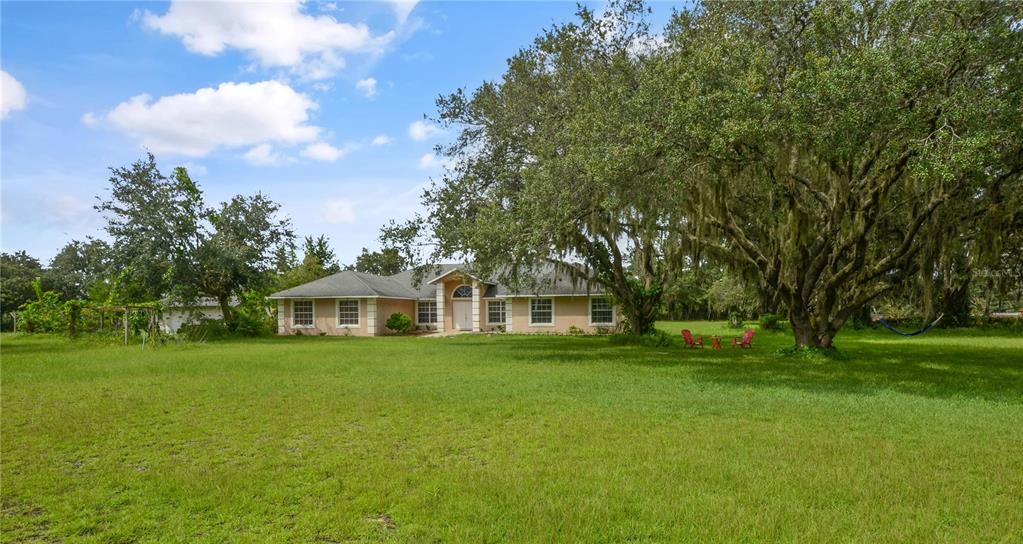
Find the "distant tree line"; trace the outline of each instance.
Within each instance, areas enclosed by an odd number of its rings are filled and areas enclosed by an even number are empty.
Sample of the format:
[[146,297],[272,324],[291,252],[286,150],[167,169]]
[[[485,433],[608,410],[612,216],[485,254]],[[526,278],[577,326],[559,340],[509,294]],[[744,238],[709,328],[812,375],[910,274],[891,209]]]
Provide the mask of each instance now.
[[394,250],[370,251],[364,248],[352,266],[341,267],[326,235],[306,236],[302,241],[302,261],[297,260],[297,243],[289,219],[280,215],[280,205],[259,193],[250,196],[238,195],[215,206],[207,203],[199,186],[182,166],[174,169],[170,176],[161,173],[152,154],[130,165],[111,169],[109,197],[101,198],[95,208],[105,217],[108,240],[92,238],[71,241],[60,250],[47,267],[23,251],[0,255],[0,302],[6,327],[11,326],[10,313],[45,295],[52,311],[68,311],[56,302],[77,300],[100,306],[148,303],[188,304],[205,297],[218,302],[228,329],[235,330],[243,320],[247,331],[273,328],[273,306],[265,299],[270,293],[330,275],[346,268],[381,274],[393,274],[405,268],[405,260]]

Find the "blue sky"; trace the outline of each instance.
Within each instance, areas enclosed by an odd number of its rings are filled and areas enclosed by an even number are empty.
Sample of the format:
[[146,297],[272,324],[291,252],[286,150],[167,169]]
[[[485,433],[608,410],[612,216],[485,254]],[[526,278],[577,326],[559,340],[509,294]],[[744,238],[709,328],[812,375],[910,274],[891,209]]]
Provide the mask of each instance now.
[[[92,207],[96,195],[105,195],[109,166],[127,165],[151,148],[163,170],[184,164],[212,202],[258,191],[281,203],[299,235],[328,234],[341,262],[352,262],[362,247],[376,248],[379,228],[390,219],[404,220],[418,210],[422,187],[443,168],[431,150],[448,136],[422,118],[434,114],[434,98],[463,86],[471,89],[502,74],[506,59],[552,23],[572,20],[576,3],[558,2],[191,3],[4,2],[0,4],[0,60],[3,72],[3,118],[0,122],[0,183],[2,187],[2,250],[25,250],[46,262],[68,241],[102,234],[102,220]],[[653,4],[656,24],[669,17],[672,4]]]

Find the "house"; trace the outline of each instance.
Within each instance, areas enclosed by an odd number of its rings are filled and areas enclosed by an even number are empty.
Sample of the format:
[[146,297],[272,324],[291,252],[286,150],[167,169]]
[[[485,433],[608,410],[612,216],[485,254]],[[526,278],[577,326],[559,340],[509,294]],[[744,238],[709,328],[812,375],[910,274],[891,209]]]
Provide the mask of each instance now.
[[[166,333],[176,333],[183,324],[195,322],[201,319],[214,319],[218,320],[223,318],[223,312],[217,300],[213,298],[199,298],[193,302],[187,303],[167,299],[163,301],[165,308],[160,314],[159,325],[161,330]],[[238,297],[232,297],[229,304],[233,307],[238,304]]]
[[352,271],[345,271],[273,294],[269,298],[277,301],[279,333],[375,336],[388,333],[385,324],[390,315],[399,312],[410,316],[416,328],[440,331],[503,331],[521,333],[567,332],[571,331],[598,332],[617,327],[619,314],[599,286],[573,280],[569,275],[548,267],[537,273],[538,288],[531,290],[514,289],[497,281],[478,277],[468,272],[465,265],[445,264],[431,267],[419,285],[414,284],[414,272],[410,269],[388,277]]

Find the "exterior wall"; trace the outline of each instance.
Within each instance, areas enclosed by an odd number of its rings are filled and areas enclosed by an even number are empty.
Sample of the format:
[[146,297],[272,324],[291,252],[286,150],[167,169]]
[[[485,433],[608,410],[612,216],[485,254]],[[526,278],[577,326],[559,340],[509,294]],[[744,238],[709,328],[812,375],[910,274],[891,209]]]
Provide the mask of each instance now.
[[279,329],[279,334],[284,335],[295,334],[296,329],[305,335],[318,335],[322,332],[328,335],[343,336],[341,335],[364,336],[369,336],[368,324],[369,320],[368,299],[359,299],[360,317],[360,322],[358,326],[352,326],[338,327],[337,322],[337,299],[321,299],[313,299],[314,307],[314,325],[310,327],[294,327],[292,316],[293,303],[290,299],[281,301],[284,312],[283,327]]
[[191,320],[193,316],[219,320],[223,318],[222,309],[218,306],[213,307],[183,308],[177,308],[169,309],[161,315],[160,326],[161,330],[167,333],[176,333],[181,326]]
[[382,298],[377,300],[377,304],[376,335],[385,335],[393,332],[386,328],[386,323],[388,319],[392,314],[400,312],[411,318],[414,324],[416,319],[415,308],[415,301],[411,300],[397,299],[386,299]]
[[[338,327],[337,322],[336,299],[314,299],[314,326],[295,328],[292,322],[292,299],[278,301],[278,315],[279,334],[286,335],[294,334],[297,329],[307,335],[318,335],[322,332],[328,335],[376,336],[388,334],[385,324],[388,316],[399,311],[417,321],[415,301],[402,299],[360,299],[360,322],[358,326]],[[529,297],[519,297],[496,299],[505,301],[507,322],[503,324],[506,332],[525,333],[566,333],[573,326],[587,333],[596,333],[598,328],[605,328],[614,326],[590,326],[589,321],[589,296],[556,296],[552,298],[554,302],[554,325],[529,325]],[[454,330],[451,292],[464,283],[460,278],[453,278],[438,286],[438,301],[444,305],[438,308],[438,316],[445,331]],[[497,330],[499,324],[489,322],[487,307],[487,299],[479,298],[480,289],[475,290],[474,315],[473,323],[475,330],[490,331]],[[620,318],[616,310],[615,323]]]
[[[539,298],[552,298],[554,306],[554,325],[529,325],[529,301],[531,297],[523,297],[507,298],[506,314],[510,309],[511,317],[510,329],[517,333],[534,333],[567,332],[573,326],[587,333],[595,333],[600,326],[591,326],[589,322],[589,303],[590,297],[586,296],[559,297],[535,297]],[[615,324],[619,318],[617,310],[615,316]],[[613,324],[602,328],[614,327]]]

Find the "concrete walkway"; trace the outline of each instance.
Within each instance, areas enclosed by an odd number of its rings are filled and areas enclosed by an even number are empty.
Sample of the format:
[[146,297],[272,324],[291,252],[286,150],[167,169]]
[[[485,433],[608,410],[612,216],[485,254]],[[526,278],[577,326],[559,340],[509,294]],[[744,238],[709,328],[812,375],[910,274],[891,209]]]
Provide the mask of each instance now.
[[451,330],[453,331],[436,332],[420,336],[426,338],[437,338],[446,337],[464,334],[472,334],[472,331],[458,330]]

